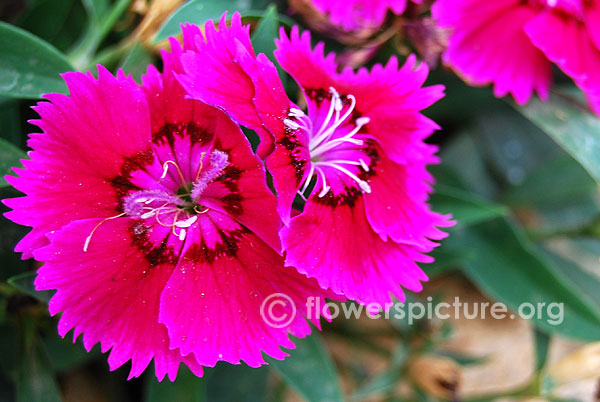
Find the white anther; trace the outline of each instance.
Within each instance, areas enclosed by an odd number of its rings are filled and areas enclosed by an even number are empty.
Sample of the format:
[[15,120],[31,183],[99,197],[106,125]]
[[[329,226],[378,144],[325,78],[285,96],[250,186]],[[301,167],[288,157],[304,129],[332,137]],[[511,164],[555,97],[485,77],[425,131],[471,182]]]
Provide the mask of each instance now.
[[300,126],[299,124],[289,119],[285,119],[284,122],[285,125],[290,128],[294,130],[296,130],[301,127]]
[[325,196],[329,191],[330,190],[330,186],[327,185],[326,184],[318,195],[319,198],[321,198]]
[[363,159],[359,159],[360,166],[362,167],[365,172],[369,172],[369,170],[370,170],[368,165],[367,165]]
[[355,122],[357,126],[361,127],[369,123],[370,123],[371,118],[364,116],[366,117],[361,117],[357,119],[356,120]]
[[183,221],[177,221],[173,224],[177,227],[182,228],[187,228],[197,221],[198,217],[194,215],[187,219]]
[[367,182],[363,181],[359,181],[358,183],[360,187],[363,191],[367,193],[371,193],[371,191],[372,191],[370,186]]
[[158,210],[154,209],[150,211],[145,213],[140,216],[143,219],[147,219],[156,215],[157,211]]
[[294,117],[301,117],[305,116],[305,113],[301,110],[297,108],[290,108],[290,111],[289,116]]

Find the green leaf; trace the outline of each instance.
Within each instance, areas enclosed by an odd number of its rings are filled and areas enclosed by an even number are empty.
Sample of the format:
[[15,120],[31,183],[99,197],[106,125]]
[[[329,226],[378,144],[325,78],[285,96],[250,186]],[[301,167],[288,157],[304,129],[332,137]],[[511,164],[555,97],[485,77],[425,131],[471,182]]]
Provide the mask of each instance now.
[[7,282],[14,287],[24,293],[35,298],[43,303],[47,303],[53,295],[54,291],[36,291],[33,283],[37,275],[35,272],[26,272],[21,274],[14,276],[8,279]]
[[278,37],[279,24],[277,9],[274,5],[270,5],[264,14],[257,28],[252,35],[251,40],[256,54],[263,53],[273,61],[273,53],[275,49],[275,44],[274,40],[277,35]]
[[590,272],[586,271],[583,267],[571,260],[553,252],[548,247],[539,247],[540,254],[548,261],[554,265],[561,275],[575,287],[582,298],[584,298],[600,312],[600,277]]
[[318,333],[315,333],[303,339],[295,339],[296,349],[290,351],[290,356],[283,361],[267,358],[268,362],[284,379],[292,387],[309,402],[342,402],[343,400],[337,373],[333,363]]
[[361,401],[367,398],[379,395],[384,395],[394,388],[398,381],[402,372],[400,368],[394,367],[377,375],[358,388],[350,398],[351,401]]
[[536,358],[535,371],[537,372],[541,370],[545,365],[547,360],[551,337],[546,333],[537,329],[535,331],[535,354]]
[[507,211],[504,207],[487,202],[477,195],[451,187],[442,185],[438,185],[435,192],[431,198],[431,202],[435,211],[444,214],[450,213],[459,225],[471,225],[505,215]]
[[151,52],[140,43],[134,45],[124,58],[120,66],[126,74],[130,74],[137,80],[139,80],[141,76],[147,72],[148,65],[152,64],[154,60]]
[[474,135],[469,130],[465,130],[458,133],[453,140],[442,149],[441,156],[443,163],[442,165],[434,165],[430,169],[438,181],[443,179],[445,183],[450,184],[455,187],[463,188],[486,198],[491,199],[495,197],[498,190],[495,183],[487,169],[486,164],[481,155],[481,149],[473,140]]
[[78,338],[77,342],[74,343],[70,336],[63,338],[59,336],[57,332],[53,329],[46,334],[42,340],[48,354],[49,361],[54,372],[61,373],[79,368],[93,360],[99,358],[101,354],[99,345],[94,347],[90,352],[87,352],[83,344],[82,336]]
[[527,106],[516,108],[551,137],[584,167],[596,181],[600,183],[600,119],[579,104],[577,100],[565,94],[552,93],[548,101],[544,102],[534,98]]
[[194,24],[203,25],[207,20],[211,19],[217,21],[226,10],[230,17],[234,11],[238,11],[243,12],[248,10],[251,5],[249,0],[222,0],[218,1],[200,0],[191,0],[174,12],[166,21],[157,34],[154,42],[158,42],[166,39],[170,36],[178,35],[181,31],[180,24],[188,22]]
[[51,370],[47,355],[43,345],[34,333],[30,333],[25,336],[26,345],[22,358],[18,373],[17,390],[17,402],[61,402],[60,394],[57,383]]
[[195,376],[186,366],[182,365],[179,370],[176,381],[172,382],[166,377],[162,382],[158,382],[153,372],[150,372],[146,379],[145,396],[145,402],[166,402],[170,401],[185,402],[201,402],[206,400],[206,379]]
[[[251,402],[268,400],[267,395],[267,383],[268,367],[253,368],[243,365],[234,365],[222,362],[214,368],[206,371],[209,376],[207,383],[207,396],[206,400],[212,402]],[[232,379],[235,379],[235,386],[232,386]]]
[[[263,11],[267,3],[263,0],[222,0],[218,1],[200,0],[190,0],[172,14],[163,25],[155,37],[154,42],[159,42],[168,38],[168,37],[177,35],[181,33],[180,24],[188,22],[193,24],[202,25],[209,19],[215,21],[219,20],[225,11],[228,11],[228,18],[236,11],[240,12],[243,17],[256,18],[262,18],[265,12]],[[277,14],[277,18],[280,22],[289,26],[295,25],[295,21],[282,14]]]
[[5,187],[10,185],[5,179],[5,175],[14,175],[13,167],[21,167],[20,159],[27,158],[27,155],[21,150],[15,146],[8,142],[0,138],[0,187]]
[[[534,325],[545,331],[585,340],[600,340],[600,311],[580,294],[552,265],[548,264],[534,251],[532,246],[516,228],[504,218],[497,218],[480,224],[454,230],[450,237],[444,241],[444,247],[462,254],[463,261],[461,265],[464,272],[472,280],[485,292],[494,299],[505,303],[515,316],[522,304],[528,303],[535,309],[535,313],[531,319]],[[560,319],[560,305],[552,303],[561,303],[564,307],[563,320]],[[526,304],[523,312],[528,314],[532,310]]]
[[66,93],[67,88],[59,74],[68,71],[72,72],[73,68],[65,56],[49,44],[25,31],[5,23],[0,22],[0,94],[11,97],[35,99],[40,98],[42,94],[55,92]]

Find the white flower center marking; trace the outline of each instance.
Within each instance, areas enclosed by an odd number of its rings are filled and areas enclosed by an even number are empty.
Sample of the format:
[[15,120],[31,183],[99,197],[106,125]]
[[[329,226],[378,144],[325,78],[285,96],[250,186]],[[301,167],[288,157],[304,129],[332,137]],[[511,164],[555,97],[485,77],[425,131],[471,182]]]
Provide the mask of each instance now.
[[343,165],[352,165],[361,168],[367,173],[370,169],[364,159],[352,160],[341,159],[333,160],[324,160],[324,155],[330,151],[349,149],[342,147],[350,144],[350,149],[362,146],[365,142],[357,137],[363,126],[370,122],[370,117],[361,117],[355,120],[355,127],[348,133],[340,137],[335,137],[336,132],[344,123],[349,124],[351,116],[356,106],[356,99],[352,94],[345,96],[351,103],[343,113],[344,103],[340,95],[334,88],[330,86],[331,100],[329,110],[324,120],[318,129],[314,127],[313,122],[301,109],[291,108],[288,116],[283,123],[292,130],[300,129],[306,132],[309,138],[309,148],[311,159],[311,164],[309,172],[305,181],[298,193],[303,197],[314,176],[320,177],[323,186],[318,195],[321,199],[332,189],[327,183],[324,167],[332,168],[353,180],[363,192],[371,193],[371,186]]

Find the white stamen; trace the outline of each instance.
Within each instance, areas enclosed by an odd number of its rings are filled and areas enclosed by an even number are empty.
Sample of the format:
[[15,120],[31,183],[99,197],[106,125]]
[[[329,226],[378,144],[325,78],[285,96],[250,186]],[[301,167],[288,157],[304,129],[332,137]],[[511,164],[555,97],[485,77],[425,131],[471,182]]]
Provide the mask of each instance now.
[[338,170],[343,173],[345,174],[357,183],[361,188],[364,192],[370,193],[371,191],[370,185],[366,182],[362,180],[345,168],[335,163],[329,162],[318,162],[319,165],[331,167]]
[[169,164],[165,162],[163,165],[163,172],[161,176],[160,175],[160,179],[164,179],[166,176],[168,172],[169,166]]
[[371,119],[368,117],[365,116],[358,118],[355,122],[357,126],[361,127],[369,123]]
[[90,241],[91,243],[91,237],[92,239],[91,235],[87,237],[84,244],[83,249],[84,252],[88,252],[87,251],[89,247]]
[[304,185],[300,192],[303,195],[306,191],[309,186],[312,179],[313,175],[315,171],[315,164],[311,163],[311,167],[310,168],[309,173],[306,180]]
[[300,126],[299,124],[289,119],[285,119],[284,122],[285,125],[293,130],[296,130],[301,127]]
[[305,113],[301,110],[297,108],[290,108],[290,113],[288,114],[292,117],[301,117],[305,116]]
[[322,169],[318,167],[316,167],[316,168],[320,175],[322,179],[323,185],[323,187],[321,191],[318,195],[319,198],[321,198],[325,196],[329,191],[330,190],[330,186],[327,185],[326,181],[326,177]]
[[186,236],[186,231],[185,229],[181,229],[180,233],[179,233],[178,237],[180,241],[184,241]]
[[194,215],[187,219],[183,221],[178,221],[174,222],[174,224],[176,227],[183,228],[187,228],[197,221],[198,217]]
[[97,224],[92,230],[88,237],[85,239],[83,248],[83,252],[87,252],[92,238],[95,232],[101,225],[107,221],[115,219],[123,216],[127,214],[123,213],[122,213],[121,214],[114,216],[106,218]]
[[157,214],[157,209],[153,209],[150,211],[145,213],[140,216],[143,219],[147,219]]
[[[314,138],[309,141],[309,147],[311,150],[319,146],[323,142],[327,140],[344,122],[352,113],[354,109],[356,104],[356,98],[352,95],[347,95],[347,98],[351,100],[351,104],[346,112],[340,118],[339,112],[333,124],[326,129],[323,133]],[[322,127],[327,127],[325,122]]]
[[[297,120],[284,119],[285,125],[293,129],[303,129],[309,134],[309,150],[312,161],[310,170],[299,193],[302,197],[309,187],[312,179],[316,172],[322,181],[322,188],[318,195],[322,199],[331,189],[326,180],[326,176],[322,168],[324,166],[330,167],[344,174],[357,183],[361,190],[368,193],[372,191],[370,185],[342,165],[351,165],[359,167],[365,172],[370,172],[369,166],[363,159],[355,160],[321,160],[320,156],[344,144],[349,144],[360,147],[364,145],[364,139],[354,138],[364,126],[372,120],[366,116],[357,118],[354,122],[354,128],[346,134],[337,138],[331,138],[342,125],[352,123],[348,121],[356,106],[356,98],[351,94],[344,96],[349,102],[344,112],[344,100],[334,88],[330,86],[331,99],[328,111],[318,130],[313,130],[313,121],[301,110],[297,108],[291,108],[288,116]],[[339,150],[349,150],[354,149],[346,147]]]

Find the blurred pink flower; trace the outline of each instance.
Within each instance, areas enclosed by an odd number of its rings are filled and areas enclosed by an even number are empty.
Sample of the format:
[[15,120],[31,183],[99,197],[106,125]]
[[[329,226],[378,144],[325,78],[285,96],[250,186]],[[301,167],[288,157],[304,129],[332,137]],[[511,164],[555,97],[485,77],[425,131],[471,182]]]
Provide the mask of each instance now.
[[[443,97],[443,86],[421,87],[429,74],[426,64],[417,65],[414,55],[400,68],[395,57],[385,66],[377,65],[370,71],[362,69],[356,73],[350,69],[337,73],[333,54],[324,57],[322,42],[313,51],[308,31],[301,35],[295,26],[289,37],[282,29],[275,56],[285,70],[293,76],[303,91],[308,107],[306,112],[292,102],[285,93],[275,67],[264,54],[255,55],[248,37],[248,28],[241,25],[240,15],[235,13],[228,29],[224,15],[217,31],[211,22],[205,24],[205,38],[196,32],[183,31],[187,41],[195,34],[196,50],[184,53],[182,60],[186,74],[179,77],[189,96],[222,108],[241,124],[258,131],[267,141],[263,149],[278,197],[278,210],[285,226],[280,232],[287,265],[296,267],[300,272],[318,280],[321,286],[360,302],[384,304],[390,301],[390,293],[404,300],[402,287],[419,292],[426,276],[416,263],[433,261],[427,254],[446,235],[436,227],[450,225],[449,218],[432,212],[427,202],[433,179],[426,169],[428,164],[437,162],[436,147],[423,142],[438,126],[419,112]],[[295,216],[292,204],[297,194],[307,198],[304,210]]]
[[[44,134],[30,134],[31,160],[24,161],[25,169],[17,169],[19,176],[7,179],[27,196],[3,201],[14,210],[6,214],[9,219],[34,228],[17,246],[25,258],[34,257],[45,264],[39,269],[35,285],[38,290],[57,289],[48,306],[52,315],[62,312],[58,331],[63,337],[74,328],[74,340],[83,333],[83,342],[88,351],[99,341],[103,352],[110,350],[108,362],[112,370],[132,360],[130,377],[139,376],[153,359],[157,378],[175,378],[181,361],[199,376],[203,366],[214,366],[217,361],[244,362],[251,366],[264,365],[263,352],[279,360],[287,355],[279,347],[294,347],[288,335],[305,336],[312,330],[303,316],[307,298],[326,295],[316,282],[283,265],[278,234],[281,223],[276,211],[276,200],[266,185],[263,163],[255,156],[239,127],[220,111],[201,102],[187,100],[173,73],[182,71],[178,60],[183,50],[173,38],[173,54],[163,53],[164,74],[150,66],[141,86],[120,72],[116,78],[99,65],[98,80],[89,73],[66,73],[64,77],[71,95],[50,94],[35,107],[41,118],[31,122],[41,128]],[[299,307],[297,316],[292,305],[280,306],[277,314],[293,317],[286,326],[272,327],[261,315],[261,302],[274,293],[284,293]],[[319,312],[310,311],[310,319],[318,326]]]
[[457,70],[470,84],[477,85],[494,84],[494,94],[499,97],[512,94],[517,103],[525,105],[535,90],[543,100],[548,97],[552,79],[551,62],[555,63],[583,90],[595,112],[600,114],[600,34],[600,1],[594,0],[501,0],[490,2],[479,0],[437,0],[432,9],[432,14],[441,26],[452,29],[448,47],[443,56],[445,63]]
[[[381,26],[388,12],[391,11],[397,15],[401,15],[406,10],[407,0],[312,0],[314,7],[319,11],[328,15],[332,23],[341,27],[348,31],[375,28]],[[420,3],[420,0],[412,0],[416,3]]]

